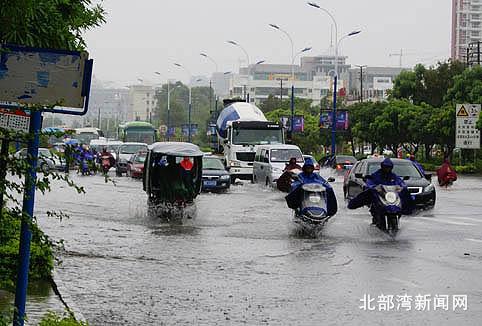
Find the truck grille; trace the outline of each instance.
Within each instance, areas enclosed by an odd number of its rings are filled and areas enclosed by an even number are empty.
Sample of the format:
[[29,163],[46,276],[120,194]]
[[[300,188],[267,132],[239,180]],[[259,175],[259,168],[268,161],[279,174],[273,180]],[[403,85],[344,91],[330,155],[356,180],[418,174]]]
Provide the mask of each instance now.
[[253,162],[255,158],[255,153],[253,152],[239,152],[237,153],[236,154],[236,159],[240,161],[247,162]]

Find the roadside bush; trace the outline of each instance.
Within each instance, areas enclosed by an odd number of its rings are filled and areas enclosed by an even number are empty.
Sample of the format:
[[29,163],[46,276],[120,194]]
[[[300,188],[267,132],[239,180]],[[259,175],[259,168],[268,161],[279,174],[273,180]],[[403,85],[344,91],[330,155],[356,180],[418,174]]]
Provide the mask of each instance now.
[[62,316],[60,316],[52,312],[48,312],[42,319],[38,325],[39,326],[86,326],[89,324],[87,323],[77,321],[74,317],[67,313]]
[[[13,216],[9,210],[4,209],[0,222],[0,288],[12,288],[15,281],[19,254],[20,229],[21,223],[17,216]],[[43,233],[35,223],[31,223],[32,236],[30,266],[29,280],[44,280],[49,278],[53,268],[54,258],[52,250],[52,244],[48,237]]]

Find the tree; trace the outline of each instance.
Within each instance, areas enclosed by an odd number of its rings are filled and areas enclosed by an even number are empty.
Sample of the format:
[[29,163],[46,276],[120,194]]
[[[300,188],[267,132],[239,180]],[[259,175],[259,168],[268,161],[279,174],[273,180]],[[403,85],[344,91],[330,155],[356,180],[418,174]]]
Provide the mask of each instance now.
[[[452,87],[448,90],[445,100],[453,105],[465,103],[480,104],[482,103],[482,66],[478,65],[473,68],[467,69],[461,74],[455,77],[454,83]],[[482,115],[477,123],[477,128],[482,130]]]
[[80,50],[86,47],[85,41],[82,36],[84,32],[105,22],[105,10],[98,4],[93,6],[91,0],[24,0],[8,1],[2,1],[0,8],[0,42],[5,43],[11,43],[35,47],[51,48],[71,50]]
[[[82,50],[87,47],[82,36],[84,32],[103,23],[105,13],[100,5],[92,5],[90,0],[18,0],[14,1],[2,1],[0,8],[0,43],[13,43],[26,46],[72,50]],[[53,266],[52,251],[52,242],[36,225],[36,220],[22,214],[19,200],[25,183],[17,181],[29,173],[29,166],[25,160],[14,159],[9,155],[0,154],[0,159],[6,168],[0,171],[5,174],[9,173],[18,177],[13,180],[0,179],[0,192],[4,197],[0,211],[0,286],[6,285],[12,285],[18,260],[18,246],[20,235],[20,225],[33,231],[30,272],[30,279],[49,278]],[[37,191],[44,193],[50,190],[52,179],[62,180],[79,192],[83,192],[83,188],[76,186],[68,177],[55,172],[50,172],[37,179],[35,184]],[[33,135],[28,134],[21,137],[8,130],[0,128],[0,139],[20,139],[25,143],[32,139]],[[48,215],[56,217],[64,217],[63,213],[48,211]],[[34,181],[27,178],[27,185]],[[16,251],[10,250],[14,244]],[[34,107],[30,110],[40,109]]]
[[427,68],[420,64],[416,66],[413,71],[402,71],[399,76],[395,79],[393,89],[391,92],[391,99],[406,99],[417,105],[424,103],[428,104],[434,107],[441,107],[445,102],[444,98],[448,89],[452,87],[454,82],[454,77],[462,73],[465,69],[464,64],[458,61],[449,61],[445,62],[439,62],[436,67],[431,67]]

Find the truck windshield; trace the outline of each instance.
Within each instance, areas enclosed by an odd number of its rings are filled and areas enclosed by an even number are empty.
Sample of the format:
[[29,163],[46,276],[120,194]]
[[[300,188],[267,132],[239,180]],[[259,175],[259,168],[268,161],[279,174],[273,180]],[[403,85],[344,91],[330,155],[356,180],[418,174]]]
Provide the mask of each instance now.
[[282,144],[282,131],[279,129],[236,129],[233,131],[232,140],[233,144],[238,145],[249,145],[272,144]]

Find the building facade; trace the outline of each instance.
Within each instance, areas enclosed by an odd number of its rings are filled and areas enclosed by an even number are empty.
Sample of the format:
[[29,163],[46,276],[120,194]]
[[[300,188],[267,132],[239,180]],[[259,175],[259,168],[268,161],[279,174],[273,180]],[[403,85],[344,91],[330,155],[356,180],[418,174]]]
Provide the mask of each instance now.
[[458,60],[465,61],[467,56],[467,50],[470,43],[474,43],[482,41],[482,0],[452,0],[452,29],[451,52],[451,57]]
[[128,108],[126,118],[127,121],[146,121],[148,122],[152,120],[156,106],[155,87],[148,85],[129,85],[128,100]]
[[[404,70],[409,70],[408,68],[380,67],[371,67],[369,66],[362,69],[358,68],[353,68],[349,69],[349,83],[348,92],[350,100],[358,100],[362,98],[365,100],[371,100],[375,101],[380,100],[385,100],[388,95],[387,91],[393,88],[393,84],[396,77]],[[361,91],[361,87],[363,87],[363,94]]]
[[[332,55],[321,55],[323,56],[307,57],[301,58],[301,65],[265,64],[251,65],[248,67],[241,68],[239,74],[233,74],[225,75],[229,92],[227,96],[245,98],[249,96],[250,101],[258,104],[266,99],[270,96],[288,98],[291,93],[291,87],[294,83],[295,91],[295,96],[298,98],[308,99],[313,101],[313,105],[317,105],[321,100],[333,91],[333,79],[335,68],[335,57]],[[346,57],[340,55],[338,65],[339,76],[338,83],[338,89],[348,88],[348,70],[350,66],[346,62]]]

